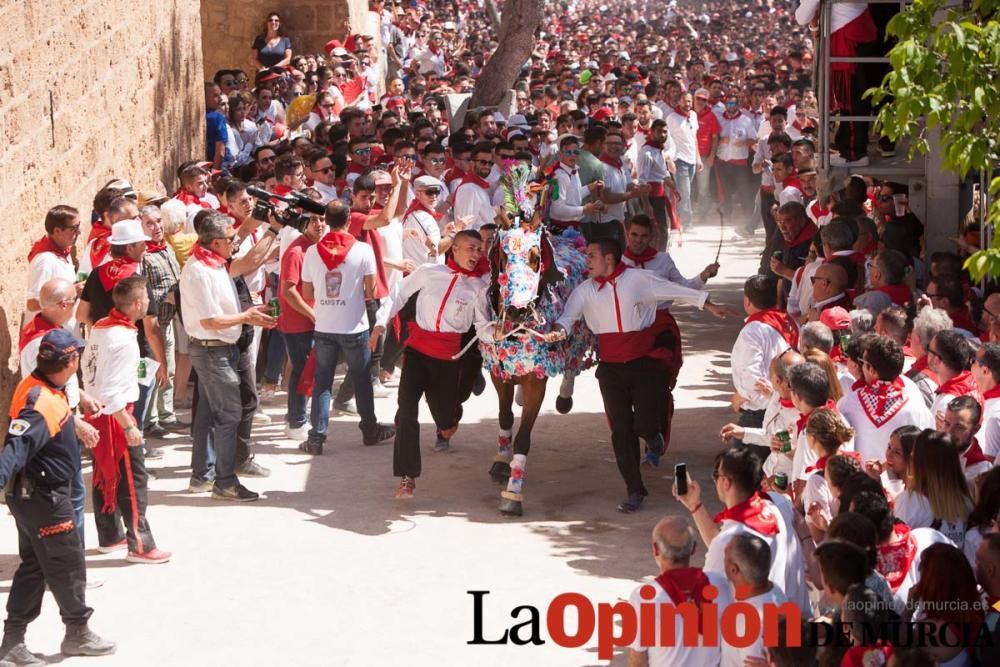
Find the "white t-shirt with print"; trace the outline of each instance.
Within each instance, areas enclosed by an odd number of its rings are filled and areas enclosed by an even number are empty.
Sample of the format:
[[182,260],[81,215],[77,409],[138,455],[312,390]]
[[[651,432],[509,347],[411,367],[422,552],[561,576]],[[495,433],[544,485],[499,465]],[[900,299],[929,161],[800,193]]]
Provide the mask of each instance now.
[[312,246],[305,253],[302,271],[302,281],[312,283],[315,297],[314,311],[316,316],[315,331],[319,333],[342,334],[360,333],[368,330],[369,326],[364,295],[364,277],[376,275],[376,263],[373,249],[367,243],[355,242],[339,265],[330,271],[319,256],[316,244]]

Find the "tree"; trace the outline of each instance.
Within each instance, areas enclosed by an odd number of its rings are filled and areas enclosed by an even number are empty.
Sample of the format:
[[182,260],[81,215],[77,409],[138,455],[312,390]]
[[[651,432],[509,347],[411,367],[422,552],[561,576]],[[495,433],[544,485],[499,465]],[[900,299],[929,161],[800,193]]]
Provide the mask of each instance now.
[[[914,0],[912,4],[893,18],[886,31],[899,40],[888,55],[893,71],[886,75],[881,87],[868,91],[874,103],[885,102],[878,114],[878,128],[891,139],[910,138],[910,158],[917,153],[926,154],[930,148],[927,133],[938,130],[944,167],[964,178],[971,172],[985,175],[992,201],[984,223],[996,226],[1000,219],[1000,176],[994,176],[1000,161],[1000,40],[1000,24],[997,16],[1000,0],[973,0],[967,7],[948,0]],[[976,281],[987,275],[1000,276],[1000,234],[994,234],[992,247],[982,249],[967,260],[966,266]]]
[[500,103],[505,92],[510,89],[516,80],[521,67],[528,61],[535,45],[535,34],[542,21],[544,0],[506,0],[503,7],[497,48],[486,63],[477,81],[468,107],[494,106]]

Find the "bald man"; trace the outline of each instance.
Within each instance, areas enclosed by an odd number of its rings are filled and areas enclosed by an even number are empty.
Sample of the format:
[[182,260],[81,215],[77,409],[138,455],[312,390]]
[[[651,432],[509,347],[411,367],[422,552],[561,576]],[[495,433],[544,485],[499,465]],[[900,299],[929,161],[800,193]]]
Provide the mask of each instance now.
[[[716,613],[727,606],[731,600],[728,583],[723,575],[713,572],[708,573],[690,566],[690,560],[697,546],[694,532],[686,519],[679,516],[666,516],[657,523],[652,533],[652,553],[660,574],[652,583],[638,586],[631,594],[630,601],[639,615],[640,605],[656,605],[656,615],[659,616],[661,604],[676,604],[701,601],[704,588],[710,585],[717,589],[719,596],[714,600]],[[665,639],[657,634],[652,646],[642,646],[638,636],[629,650],[629,667],[663,666],[678,667],[701,667],[705,665],[719,665],[721,657],[720,646],[684,646],[684,623],[679,615],[674,625],[674,637]],[[660,629],[660,620],[654,622],[654,628]]]
[[836,262],[822,264],[811,279],[813,284],[813,304],[808,313],[808,321],[818,321],[823,311],[827,309],[839,306],[850,310],[850,300],[846,293],[849,282],[847,271]]

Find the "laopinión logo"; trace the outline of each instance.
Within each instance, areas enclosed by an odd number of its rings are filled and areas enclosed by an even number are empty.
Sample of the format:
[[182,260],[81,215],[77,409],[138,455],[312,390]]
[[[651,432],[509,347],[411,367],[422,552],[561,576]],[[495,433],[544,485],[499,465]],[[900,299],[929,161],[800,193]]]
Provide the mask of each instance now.
[[[703,603],[685,602],[680,604],[651,602],[658,594],[652,585],[640,587],[641,602],[637,610],[629,601],[596,604],[580,593],[561,593],[550,601],[545,612],[544,630],[553,643],[564,648],[581,648],[596,636],[599,659],[610,660],[616,648],[632,646],[638,640],[642,647],[671,647],[680,636],[680,646],[718,646],[723,644],[739,648],[750,647],[760,638],[767,647],[778,646],[781,620],[785,620],[782,646],[852,646],[852,634],[864,645],[872,645],[880,640],[889,641],[893,646],[956,647],[976,644],[993,645],[986,624],[913,622],[891,621],[878,624],[816,621],[809,624],[806,636],[802,633],[800,608],[793,602],[763,604],[760,610],[750,603],[736,600],[721,608],[712,602],[718,597],[718,589],[710,584],[703,589]],[[473,637],[467,645],[545,645],[541,611],[535,605],[519,605],[510,611],[510,617],[515,623],[493,638],[484,635],[484,603],[489,590],[468,590],[473,599]],[[571,609],[576,618],[574,631],[568,630],[567,616]],[[681,634],[676,633],[680,622]],[[994,608],[1000,611],[999,602]]]

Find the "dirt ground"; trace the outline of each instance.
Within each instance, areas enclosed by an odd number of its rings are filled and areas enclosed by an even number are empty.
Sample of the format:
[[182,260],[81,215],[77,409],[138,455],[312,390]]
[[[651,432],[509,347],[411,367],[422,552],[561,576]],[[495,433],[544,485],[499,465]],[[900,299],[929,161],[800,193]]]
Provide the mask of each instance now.
[[[404,661],[409,664],[543,665],[548,666],[604,664],[596,655],[596,638],[578,650],[554,645],[544,628],[547,605],[560,592],[583,593],[592,601],[613,603],[654,572],[649,531],[662,515],[686,512],[670,495],[673,465],[685,460],[691,474],[710,490],[711,459],[722,446],[717,433],[731,419],[729,352],[742,320],[721,321],[687,307],[675,308],[685,342],[685,363],[678,383],[672,444],[658,469],[643,470],[651,494],[640,512],[624,516],[614,509],[624,495],[593,370],[577,380],[574,411],[564,417],[554,410],[557,385],[552,382],[536,427],[526,473],[524,517],[508,519],[497,511],[499,490],[486,475],[495,450],[497,401],[492,388],[466,405],[466,418],[449,454],[434,454],[430,416],[422,409],[424,470],[412,502],[395,502],[391,446],[363,447],[355,418],[335,417],[324,456],[307,457],[282,436],[283,401],[265,406],[274,424],[255,428],[257,460],[272,470],[271,478],[243,480],[248,487],[267,496],[256,503],[234,505],[187,493],[191,441],[183,436],[165,440],[166,458],[151,463],[149,519],[159,546],[174,553],[172,562],[158,566],[128,565],[123,554],[98,555],[92,517],[87,516],[88,577],[104,584],[87,592],[94,630],[118,642],[118,653],[110,658],[65,659],[66,665],[379,665]],[[755,243],[736,242],[727,228],[720,275],[709,284],[714,300],[741,310],[742,280],[756,269]],[[527,610],[511,621],[511,609],[528,604],[540,609],[543,645],[473,645],[473,597],[467,591],[490,591],[483,599],[484,639],[497,639],[506,628],[529,619]],[[41,617],[28,628],[28,647],[53,663],[64,660],[58,651],[63,629],[54,600],[47,594]],[[710,225],[693,231],[673,254],[684,274],[693,275],[714,259],[720,231]],[[5,512],[0,524],[0,591],[5,601],[18,560],[15,522]],[[390,423],[395,412],[395,397],[375,400],[378,416]],[[708,497],[709,511],[721,509],[716,497]],[[620,651],[613,664],[625,662]]]

